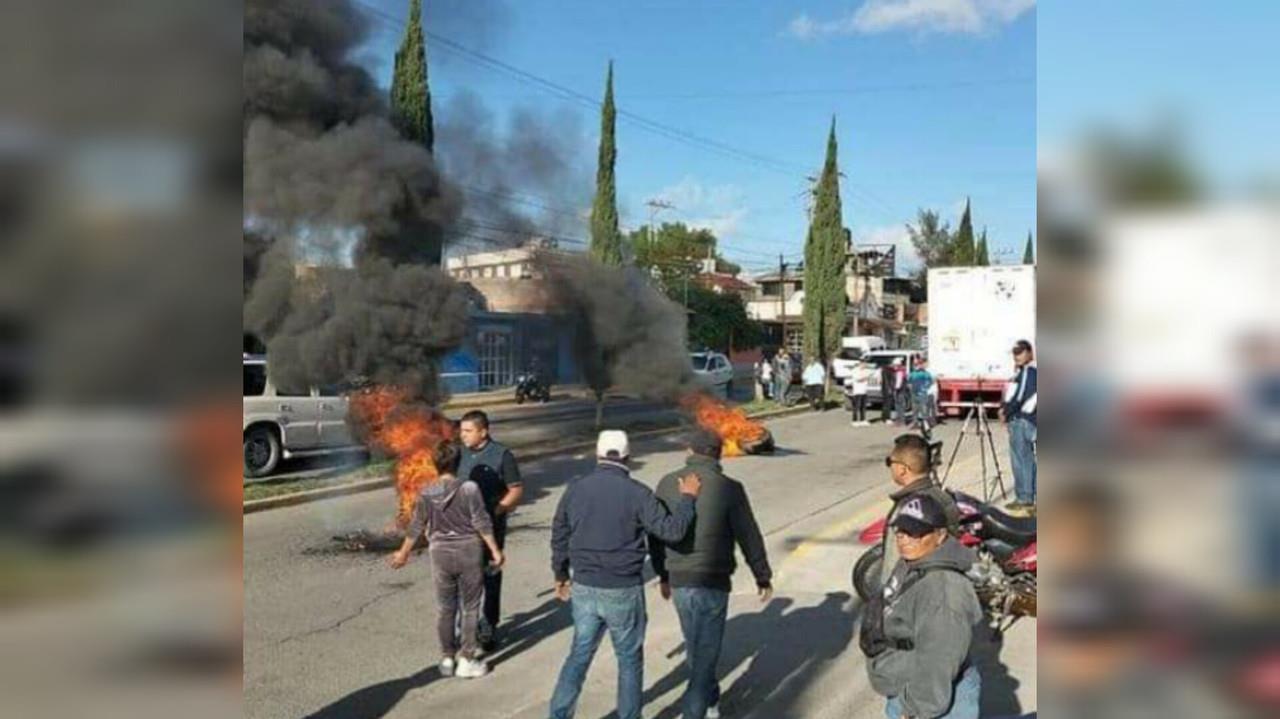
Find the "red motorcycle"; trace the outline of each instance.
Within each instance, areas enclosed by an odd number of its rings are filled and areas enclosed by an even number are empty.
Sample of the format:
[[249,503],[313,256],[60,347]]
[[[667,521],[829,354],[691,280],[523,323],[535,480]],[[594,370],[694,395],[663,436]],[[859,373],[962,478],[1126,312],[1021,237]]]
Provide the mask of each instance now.
[[[968,572],[993,628],[1001,632],[1021,616],[1036,616],[1037,566],[1036,519],[1012,516],[964,492],[947,489],[955,500],[960,513],[960,542],[977,550],[978,560]],[[852,583],[857,594],[864,602],[880,592],[887,516],[866,527],[859,535],[858,542],[871,546],[855,563],[852,573]]]

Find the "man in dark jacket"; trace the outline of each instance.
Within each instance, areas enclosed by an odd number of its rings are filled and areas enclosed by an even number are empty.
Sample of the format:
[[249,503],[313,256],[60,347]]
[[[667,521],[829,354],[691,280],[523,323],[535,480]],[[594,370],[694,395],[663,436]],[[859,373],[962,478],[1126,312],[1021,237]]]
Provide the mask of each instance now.
[[[514,456],[510,450],[490,437],[488,416],[482,411],[474,410],[464,414],[459,423],[459,434],[464,448],[458,476],[476,483],[481,491],[486,509],[491,517],[494,535],[500,548],[505,546],[508,518],[520,501],[523,494],[522,478]],[[498,624],[500,619],[501,592],[503,574],[497,570],[484,573],[484,591],[483,608],[478,631],[481,647],[486,651],[493,651],[496,645]]]
[[617,712],[620,719],[639,719],[642,702],[643,678],[643,643],[647,620],[643,590],[643,567],[646,554],[646,534],[673,543],[683,538],[693,522],[701,483],[697,475],[688,475],[679,481],[680,498],[668,510],[647,486],[629,477],[629,443],[625,431],[607,430],[600,433],[597,445],[597,467],[592,473],[572,482],[560,499],[553,522],[552,561],[557,597],[566,602],[572,594],[574,633],[570,653],[563,666],[550,705],[551,719],[572,719],[586,674],[604,632],[608,628],[618,664]]
[[1011,383],[1007,386],[1005,401],[1001,409],[1001,417],[1007,424],[1009,435],[1016,499],[1008,506],[1015,509],[1030,509],[1036,506],[1036,458],[1035,449],[1037,438],[1037,387],[1038,371],[1034,363],[1034,354],[1031,344],[1026,340],[1019,340],[1012,349],[1013,357],[1017,372]]
[[668,544],[654,537],[649,542],[651,557],[663,598],[674,600],[682,631],[690,679],[683,700],[683,716],[687,719],[720,716],[716,708],[721,694],[715,675],[723,637],[735,563],[734,546],[740,548],[754,576],[760,599],[766,604],[772,596],[771,573],[764,543],[743,485],[723,474],[720,462],[722,443],[720,436],[703,430],[691,434],[688,444],[689,454],[685,467],[664,477],[658,484],[657,497],[670,507],[682,501],[678,485],[681,477],[691,472],[701,480],[702,488],[696,502],[697,519],[692,530],[680,541]]
[[901,559],[897,562],[881,596],[867,603],[861,626],[860,644],[867,655],[868,674],[872,688],[887,699],[886,716],[890,719],[978,719],[981,676],[968,659],[975,626],[982,620],[982,611],[972,584],[965,574],[976,559],[972,550],[962,546],[946,529],[947,519],[941,505],[929,493],[908,497],[892,524]]

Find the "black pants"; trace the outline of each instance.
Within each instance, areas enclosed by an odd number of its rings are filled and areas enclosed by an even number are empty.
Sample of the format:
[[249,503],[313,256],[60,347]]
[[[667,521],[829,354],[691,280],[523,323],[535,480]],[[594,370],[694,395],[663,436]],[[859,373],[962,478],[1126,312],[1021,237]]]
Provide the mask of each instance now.
[[865,394],[860,394],[851,396],[852,421],[861,422],[866,420],[866,400],[867,398]]
[[891,420],[894,407],[894,395],[892,389],[882,388],[881,393],[881,415],[883,423],[888,424]]
[[[483,642],[491,639],[499,623],[502,582],[504,572],[484,572],[484,594],[480,635]],[[505,550],[505,535],[507,531],[507,516],[493,517],[494,538],[499,548]],[[491,558],[484,551],[482,558],[482,564],[487,566]]]
[[823,400],[823,385],[806,385],[805,388],[806,395],[812,409],[816,410],[820,408]]

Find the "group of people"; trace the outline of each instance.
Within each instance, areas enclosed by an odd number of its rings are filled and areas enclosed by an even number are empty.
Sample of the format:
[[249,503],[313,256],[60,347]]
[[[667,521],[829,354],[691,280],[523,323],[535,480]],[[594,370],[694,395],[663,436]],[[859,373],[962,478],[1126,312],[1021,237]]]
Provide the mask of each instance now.
[[[717,672],[738,550],[752,573],[761,603],[773,598],[772,573],[763,539],[744,485],[723,473],[721,437],[701,429],[688,435],[686,465],[662,478],[654,491],[631,476],[631,447],[625,431],[606,430],[598,436],[594,469],[569,484],[557,505],[552,528],[551,551],[555,595],[572,606],[573,640],[550,699],[550,719],[571,719],[597,648],[607,631],[618,664],[617,713],[620,719],[638,719],[643,702],[644,642],[648,616],[644,592],[646,558],[657,576],[660,595],[673,604],[684,639],[689,678],[680,703],[686,719],[720,717]],[[975,559],[974,551],[959,544],[955,500],[936,483],[931,448],[921,435],[899,435],[884,463],[894,484],[881,582],[883,592],[864,607],[859,638],[872,688],[886,698],[887,717],[977,717],[982,678],[968,657],[974,629],[983,616],[971,582],[964,576]],[[519,468],[511,451],[490,437],[488,416],[477,410],[462,416],[458,440],[440,444],[433,457],[440,476],[420,497],[400,549],[389,559],[392,568],[404,567],[421,534],[427,536],[438,612],[436,625],[443,675],[474,679],[491,671],[482,656],[500,646],[499,617],[507,519],[524,494]],[[1036,372],[1030,343],[1021,340],[1013,349],[1018,373],[1007,389],[1000,415],[1009,425],[1018,501],[1035,505]],[[908,388],[916,407],[927,408],[928,388],[936,386],[922,358],[909,376],[895,367],[884,387],[896,394]]]

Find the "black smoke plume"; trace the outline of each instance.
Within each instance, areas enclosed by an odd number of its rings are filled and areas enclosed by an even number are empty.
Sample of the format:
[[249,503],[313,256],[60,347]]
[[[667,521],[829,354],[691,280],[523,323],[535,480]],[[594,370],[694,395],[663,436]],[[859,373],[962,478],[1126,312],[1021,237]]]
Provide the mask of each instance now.
[[464,290],[438,270],[445,236],[462,211],[462,195],[446,183],[427,149],[400,136],[390,123],[384,92],[354,57],[369,33],[369,19],[346,0],[250,0],[245,7],[244,113],[244,202],[246,218],[246,270],[253,273],[244,309],[246,329],[266,341],[272,379],[283,388],[331,384],[358,378],[404,386],[423,399],[438,400],[436,377],[439,358],[464,340],[467,306]]
[[654,400],[673,401],[697,388],[691,369],[685,340],[686,320],[683,309],[654,288],[642,272],[634,268],[605,266],[584,254],[546,252],[539,255],[537,263],[545,275],[559,309],[569,316],[575,328],[575,352],[588,384],[599,395],[612,386]]

